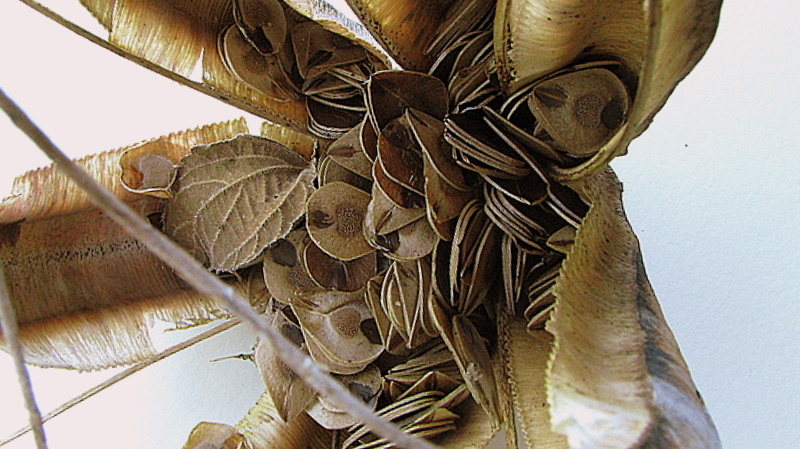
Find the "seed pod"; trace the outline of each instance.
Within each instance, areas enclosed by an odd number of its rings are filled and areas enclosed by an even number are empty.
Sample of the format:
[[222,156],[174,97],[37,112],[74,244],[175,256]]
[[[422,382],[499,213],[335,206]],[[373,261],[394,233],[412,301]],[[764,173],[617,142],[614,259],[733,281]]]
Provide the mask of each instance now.
[[362,330],[367,322],[375,320],[364,302],[363,292],[354,293],[329,291],[310,294],[293,301],[292,308],[301,326],[309,352],[316,361],[331,371],[340,374],[353,374],[362,370],[382,353],[383,345],[370,340],[370,336]]
[[343,260],[352,260],[362,256],[374,250],[367,242],[364,236],[363,227],[364,219],[370,199],[369,194],[357,188],[342,182],[333,182],[324,185],[312,194],[307,204],[307,212],[306,225],[311,239],[324,251],[333,257]]
[[312,242],[308,242],[303,253],[303,259],[306,270],[313,281],[322,288],[329,290],[353,292],[364,288],[368,280],[376,274],[377,268],[377,252],[371,251],[367,254],[352,260],[346,261],[331,257]]
[[282,2],[278,0],[234,0],[233,5],[233,14],[237,25],[248,42],[261,53],[267,55],[274,54],[281,50],[286,40],[287,34],[287,20]]
[[[271,398],[280,417],[285,421],[293,420],[307,408],[316,396],[315,392],[284,364],[269,343],[262,340],[257,343],[255,350],[255,360],[267,391]],[[299,326],[288,320],[282,311],[274,311],[272,315],[272,325],[276,327],[279,332],[303,350],[307,350],[303,334]]]
[[265,251],[263,259],[263,272],[264,280],[273,298],[286,305],[290,304],[293,297],[317,290],[319,286],[309,276],[302,258],[302,251],[309,242],[308,232],[301,228],[290,232],[286,237],[275,242]]
[[614,157],[624,153],[630,141],[647,127],[677,83],[684,78],[704,54],[714,35],[719,18],[720,0],[681,1],[677,3],[646,1],[555,2],[539,0],[498,0],[494,30],[494,51],[500,81],[505,91],[512,94],[571,65],[587,63],[601,59],[618,61],[619,66],[615,71],[631,94],[630,110],[621,124],[607,136],[592,158],[577,165],[562,167],[553,171],[561,179],[577,179],[601,169]]
[[279,58],[275,55],[263,55],[247,41],[239,28],[232,25],[220,34],[220,40],[219,44],[221,56],[228,70],[237,78],[255,90],[269,97],[282,102],[299,99],[299,97],[293,82],[289,78]]
[[[370,365],[365,369],[358,373],[350,375],[339,375],[335,377],[352,393],[374,408],[377,404],[383,387],[382,383],[383,379],[379,368],[374,365]],[[308,413],[314,420],[327,429],[343,429],[354,425],[359,422],[352,418],[347,412],[323,397],[317,397],[316,401],[309,406]]]
[[629,98],[625,87],[616,75],[606,69],[596,68],[573,72],[547,79],[535,86],[527,102],[533,113],[541,123],[543,128],[555,141],[559,149],[574,157],[584,157],[593,155],[609,140],[626,119],[629,106]]

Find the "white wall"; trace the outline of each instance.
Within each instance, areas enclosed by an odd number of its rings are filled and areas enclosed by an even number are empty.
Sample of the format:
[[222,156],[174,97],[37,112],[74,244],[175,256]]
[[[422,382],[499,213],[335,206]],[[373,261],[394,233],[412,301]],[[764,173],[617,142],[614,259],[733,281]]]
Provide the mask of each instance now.
[[[630,147],[630,154],[612,163],[625,185],[625,208],[642,244],[649,276],[727,448],[794,448],[800,437],[798,374],[800,351],[794,335],[800,327],[800,269],[796,260],[800,251],[800,111],[800,80],[796,0],[762,2],[726,1],[718,36],[704,60],[678,89],[648,131]],[[0,8],[0,86],[13,96],[65,151],[77,157],[203,123],[238,117],[243,114],[161,78],[74,37],[15,2],[5,2]],[[252,342],[241,329],[219,340],[222,346],[204,345],[148,371],[55,419],[47,429],[52,448],[76,447],[101,448],[113,441],[116,448],[179,448],[192,424],[203,419],[235,422],[258,395],[259,381],[254,370],[243,362],[206,363],[212,358],[247,351]],[[4,118],[0,118],[0,196],[9,191],[10,177],[47,162]],[[0,439],[25,422],[7,355],[0,353]],[[34,381],[43,409],[48,411],[81,385],[73,385],[76,374],[36,370]],[[85,385],[109,374],[102,373],[76,382]],[[31,440],[21,440],[11,448],[32,448]],[[212,371],[222,382],[205,381]]]

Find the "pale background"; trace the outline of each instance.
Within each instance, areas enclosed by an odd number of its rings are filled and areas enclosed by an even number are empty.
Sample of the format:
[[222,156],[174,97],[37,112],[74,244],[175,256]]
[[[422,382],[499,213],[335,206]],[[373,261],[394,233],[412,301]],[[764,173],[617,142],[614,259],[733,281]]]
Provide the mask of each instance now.
[[[612,163],[625,185],[625,207],[641,243],[650,279],[727,448],[796,448],[800,439],[800,388],[799,300],[800,200],[800,81],[796,0],[726,1],[717,37],[703,61],[678,89],[648,131],[631,145],[630,154]],[[11,0],[0,5],[0,87],[17,100],[61,148],[75,158],[198,125],[243,116],[240,112],[140,68],[77,37]],[[235,423],[260,394],[260,381],[252,365],[236,360],[210,363],[210,359],[249,351],[252,341],[244,329],[237,329],[140,373],[48,423],[46,430],[51,448],[180,448],[193,424],[202,420]],[[48,162],[5,118],[0,116],[0,197],[9,192],[12,177]],[[31,369],[41,409],[47,411],[113,372],[79,374],[53,370]],[[0,440],[25,424],[25,416],[8,356],[0,353]],[[34,446],[26,437],[6,447],[18,449]],[[160,338],[162,347],[185,336],[171,334]]]

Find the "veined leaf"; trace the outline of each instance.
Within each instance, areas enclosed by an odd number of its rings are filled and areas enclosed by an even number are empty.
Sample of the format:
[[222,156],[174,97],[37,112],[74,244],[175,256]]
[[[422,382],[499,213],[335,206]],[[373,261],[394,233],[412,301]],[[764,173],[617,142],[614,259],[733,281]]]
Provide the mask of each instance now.
[[165,232],[210,268],[219,271],[233,271],[250,263],[271,243],[287,234],[296,220],[303,214],[306,200],[312,189],[316,169],[300,156],[274,141],[251,135],[239,135],[233,139],[212,144],[195,147],[192,154],[183,159],[175,187],[174,197],[170,202],[165,213]]

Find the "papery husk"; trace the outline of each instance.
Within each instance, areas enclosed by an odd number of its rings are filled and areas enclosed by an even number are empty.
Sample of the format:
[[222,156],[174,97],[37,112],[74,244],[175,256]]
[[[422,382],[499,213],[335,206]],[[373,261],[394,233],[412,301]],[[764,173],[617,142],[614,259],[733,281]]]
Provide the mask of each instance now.
[[588,2],[564,0],[556,1],[530,0],[499,0],[495,20],[495,53],[499,78],[504,88],[511,93],[558,70],[578,63],[601,60],[621,61],[618,72],[630,91],[632,103],[625,123],[594,157],[579,166],[555,171],[560,179],[577,179],[602,169],[612,158],[624,153],[630,141],[643,132],[676,86],[699,61],[712,41],[718,23],[721,0],[639,0]]
[[316,139],[308,134],[299,132],[287,127],[280,126],[267,122],[261,124],[260,134],[261,136],[281,143],[291,150],[299,154],[305,159],[309,161],[316,155],[318,143]]
[[[504,424],[508,448],[523,447],[542,449],[568,449],[566,438],[552,430],[550,422],[550,415],[547,403],[547,367],[552,349],[552,335],[543,330],[528,331],[526,320],[521,317],[509,317],[504,314],[498,324],[503,366],[507,381],[499,387],[502,391],[506,387],[506,414]],[[518,439],[521,435],[524,444],[519,444]]]
[[330,449],[333,436],[331,432],[324,429],[305,413],[302,413],[287,423],[281,420],[268,394],[264,393],[253,407],[249,410],[245,416],[235,427],[247,440],[253,449],[296,449],[300,448],[315,449]]
[[641,447],[664,448],[713,448],[721,447],[715,428],[695,387],[673,336],[667,326],[645,274],[638,242],[622,210],[620,184],[609,168],[573,186],[593,203],[577,233],[575,241],[563,264],[560,276],[554,288],[556,305],[546,329],[554,335],[554,346],[548,367],[547,396],[552,425],[556,432],[565,435],[571,448],[626,448]]
[[[493,426],[492,419],[475,400],[469,398],[451,410],[460,416],[455,423],[457,427],[455,431],[448,432],[438,437],[434,438],[432,442],[444,449],[477,449],[486,447],[489,443],[498,433],[499,429]],[[492,364],[497,367],[500,363],[499,354],[495,352],[492,356]]]
[[424,72],[433,64],[436,55],[425,55],[424,51],[435,37],[435,32],[439,24],[444,20],[447,10],[456,0],[431,1],[421,0],[408,1],[386,0],[346,0],[354,12],[391,56],[398,63],[405,69]]
[[215,48],[217,34],[221,31],[223,23],[234,23],[229,0],[207,0],[203,1],[185,0],[117,0],[114,5],[114,10],[110,30],[109,42],[136,55],[156,63],[186,78],[191,75],[205,48]]
[[286,4],[302,15],[314,21],[327,30],[345,37],[359,44],[384,66],[383,69],[391,67],[391,62],[386,52],[365,26],[350,19],[324,0],[284,0]]
[[110,30],[114,8],[114,3],[107,0],[80,0],[80,4],[84,6],[100,24],[105,30]]
[[25,350],[26,361],[39,365],[86,370],[136,362],[155,353],[146,330],[155,318],[176,322],[192,318],[201,322],[226,315],[212,302],[197,294],[145,248],[99,211],[93,210],[85,212],[3,226],[0,254],[20,328],[20,339]]
[[[119,0],[106,2],[82,1],[84,5],[109,32],[108,43],[123,53],[146,60],[166,69],[173,79],[274,122],[305,132],[308,115],[304,98],[287,101],[277,101],[249,87],[229,73],[217,51],[217,35],[234,22],[231,0]],[[293,0],[286,3],[301,14],[319,23],[328,30],[346,37],[365,48],[379,69],[390,67],[390,60],[363,26],[347,18],[323,1]],[[199,63],[202,68],[202,83],[191,79]]]
[[[182,326],[227,316],[216,304],[196,293],[159,260],[88,201],[88,196],[52,166],[26,173],[15,181],[13,195],[0,203],[0,253],[12,301],[20,326],[20,337],[26,352],[26,360],[35,364],[87,370],[136,362],[155,353],[146,330],[157,319],[175,322]],[[81,159],[80,164],[105,187],[143,216],[158,214],[163,210],[163,200],[130,192],[123,187],[120,178],[120,158],[127,147]],[[171,134],[151,141],[152,151],[159,151],[160,143],[188,152],[192,145],[228,138],[247,130],[243,119]]]
[[121,180],[124,187],[134,193],[150,195],[159,198],[171,198],[171,188],[176,179],[178,171],[178,165],[183,156],[187,155],[187,148],[169,143],[162,138],[131,148],[121,155],[119,163],[122,169]]
[[[253,90],[227,72],[217,52],[216,44],[219,31],[234,23],[231,0],[110,0],[105,2],[81,1],[85,6],[109,32],[108,38],[98,38],[107,42],[103,45],[142,65],[153,64],[164,69],[155,71],[174,80],[240,108],[274,122],[289,126],[298,131],[305,132],[307,113],[304,100],[279,102]],[[198,64],[202,64],[202,80],[192,79]]]

